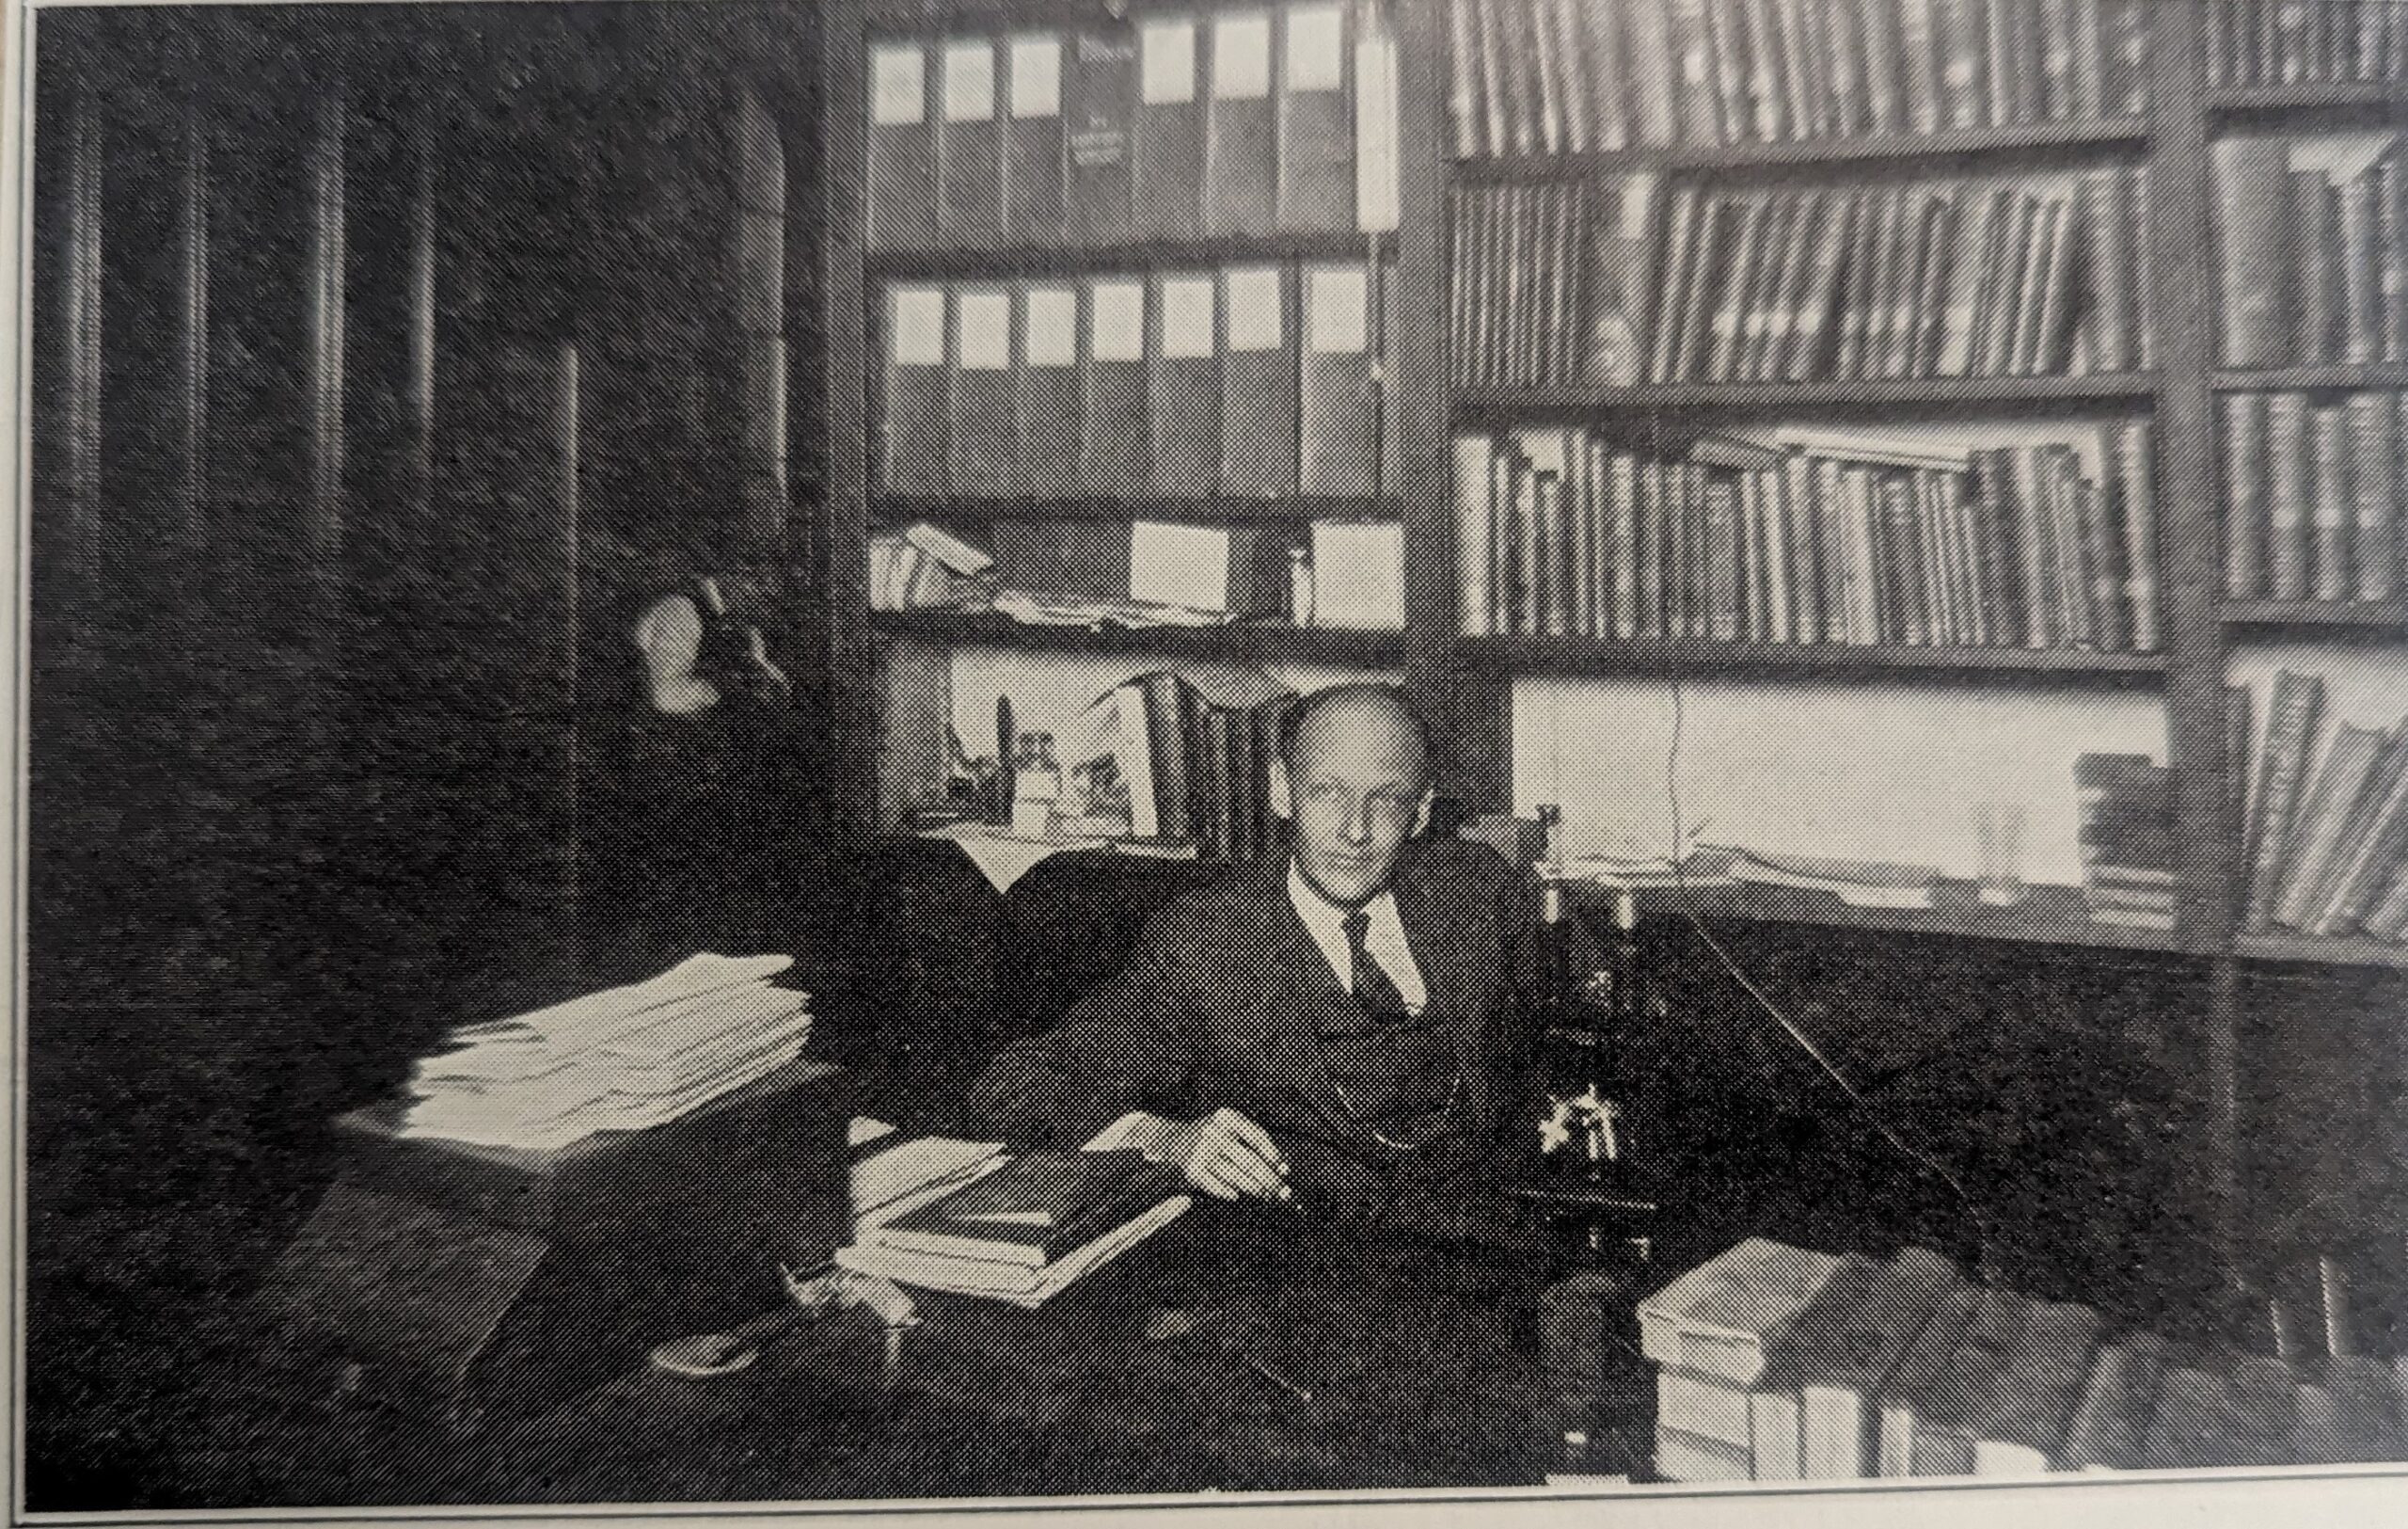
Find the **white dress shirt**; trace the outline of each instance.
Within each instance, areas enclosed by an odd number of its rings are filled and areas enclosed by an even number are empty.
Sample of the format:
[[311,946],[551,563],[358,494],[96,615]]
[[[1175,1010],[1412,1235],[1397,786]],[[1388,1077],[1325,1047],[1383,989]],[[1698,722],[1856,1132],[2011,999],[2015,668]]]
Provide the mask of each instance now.
[[[1364,939],[1367,952],[1391,981],[1412,1013],[1420,1014],[1428,1001],[1427,987],[1411,952],[1392,892],[1385,890],[1361,910],[1369,916]],[[1331,902],[1307,881],[1291,858],[1287,874],[1291,899],[1308,933],[1323,951],[1340,983],[1352,994],[1355,988],[1352,958],[1342,923],[1350,910]]]

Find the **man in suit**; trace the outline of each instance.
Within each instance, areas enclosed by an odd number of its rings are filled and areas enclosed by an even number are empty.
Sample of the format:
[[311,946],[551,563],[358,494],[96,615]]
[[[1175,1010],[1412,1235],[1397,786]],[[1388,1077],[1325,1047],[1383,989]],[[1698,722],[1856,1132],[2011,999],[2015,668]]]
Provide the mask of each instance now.
[[1513,979],[1529,925],[1526,897],[1503,859],[1482,846],[1417,839],[1430,809],[1427,727],[1394,687],[1347,684],[1305,697],[1284,720],[1272,804],[1293,827],[1290,859],[1181,897],[1157,914],[1123,971],[1086,996],[1057,1027],[1008,1047],[975,1082],[965,1106],[972,1126],[1021,1143],[1071,1148],[1098,1136],[1179,1167],[1198,1189],[1222,1199],[1283,1202],[1325,1218],[1455,1235],[1497,1231],[1504,1220],[1493,1187],[1517,1133],[1523,1061],[1512,1024]]

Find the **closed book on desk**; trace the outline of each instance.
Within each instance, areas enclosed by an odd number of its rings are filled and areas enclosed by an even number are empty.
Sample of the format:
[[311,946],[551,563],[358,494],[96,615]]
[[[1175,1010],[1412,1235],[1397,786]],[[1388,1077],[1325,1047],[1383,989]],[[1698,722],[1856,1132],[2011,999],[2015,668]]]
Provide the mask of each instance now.
[[2145,1430],[2153,1411],[2168,1351],[2166,1341],[2153,1333],[2134,1332],[2099,1349],[2067,1425],[2059,1461],[2065,1470],[2127,1470],[2138,1467]]
[[1988,1289],[1978,1292],[1970,1320],[1945,1364],[1911,1402],[1913,1416],[1910,1474],[1918,1476],[1961,1476],[1973,1474],[1978,1425],[1984,1408],[1990,1406],[2021,1334],[2029,1302],[2009,1292]]
[[1082,493],[1101,498],[1133,498],[1147,492],[1149,473],[1149,407],[1147,372],[1147,286],[1137,278],[1097,278],[1086,280],[1085,291],[1085,344],[1081,360],[1080,480]]
[[1000,287],[962,287],[954,294],[949,376],[947,455],[950,491],[958,494],[977,494],[1010,482],[1013,474],[1012,305],[1010,290]]
[[1942,1294],[1929,1321],[1906,1348],[1895,1370],[1880,1389],[1875,1457],[1878,1475],[1886,1479],[1913,1475],[1915,1446],[1927,1398],[1941,1385],[1978,1303],[1978,1292],[1970,1285],[1958,1284]]
[[2060,1467],[2067,1422],[2080,1390],[2087,1377],[2099,1325],[2098,1314],[2087,1306],[2072,1303],[2027,1302],[2022,1328],[1988,1401],[1974,1421],[1973,1472],[1983,1476],[2018,1476],[2045,1473]]
[[1310,495],[1371,495],[1380,487],[1380,397],[1374,376],[1370,307],[1370,270],[1364,264],[1308,265],[1302,268],[1302,350],[1299,385],[1301,491]]
[[1002,142],[997,120],[996,50],[990,38],[948,39],[941,54],[940,121],[938,127],[938,231],[940,242],[951,247],[988,247],[999,241],[1003,223]]
[[2291,1449],[2295,1462],[2304,1465],[2386,1461],[2400,1458],[2401,1435],[2390,1378],[2380,1361],[2355,1357],[2329,1359],[2318,1379],[2297,1382]]
[[1767,1346],[1766,1368],[1749,1394],[1750,1433],[1756,1480],[1796,1480],[1801,1475],[1800,1388],[1803,1360],[1837,1338],[1849,1312],[1861,1302],[1877,1276],[1878,1266],[1860,1255],[1847,1254],[1812,1299],[1788,1325],[1778,1340]]
[[889,493],[935,496],[944,492],[946,472],[947,367],[947,295],[942,287],[899,286],[889,289],[887,303],[887,357],[882,393],[881,484]]
[[1912,1341],[1928,1326],[1945,1298],[1964,1285],[1952,1263],[1929,1250],[1912,1247],[1851,1288],[1851,1299],[1832,1305],[1810,1343],[1803,1343],[1791,1365],[1799,1390],[1799,1473],[1804,1479],[1854,1479],[1873,1475],[1877,1465],[1877,1402],[1880,1390],[1897,1369]]
[[1008,115],[1004,137],[1004,240],[1016,245],[1054,245],[1065,237],[1066,142],[1063,104],[1064,40],[1058,33],[1015,34],[1006,41]]
[[1080,330],[1078,289],[1066,283],[1028,282],[1021,285],[1017,307],[1018,352],[1011,376],[1013,394],[1013,486],[1019,493],[1038,498],[1070,498],[1079,492],[1081,400],[1078,355]]
[[1221,454],[1221,371],[1216,332],[1216,280],[1210,273],[1160,274],[1153,278],[1147,383],[1151,457],[1150,490],[1163,498],[1200,501],[1212,497],[1218,482]]
[[1151,1210],[1050,1263],[1036,1267],[1011,1263],[907,1252],[874,1240],[837,1250],[833,1259],[840,1266],[909,1285],[963,1295],[1003,1299],[1025,1308],[1035,1308],[1169,1224],[1192,1206],[1192,1199],[1182,1194],[1164,1201]]
[[1179,1172],[1132,1151],[1090,1154],[1031,1153],[954,1192],[883,1223],[875,1234],[879,1244],[898,1251],[1019,1265],[1033,1269],[1054,1262],[1122,1227],[1180,1194],[1184,1183]]
[[1842,1263],[1833,1255],[1753,1236],[1677,1279],[1639,1304],[1643,1353],[1648,1359],[1746,1385],[1752,1385],[1764,1372],[1766,1346],[1788,1327]]
[[1275,229],[1275,116],[1273,96],[1273,26],[1268,9],[1246,8],[1214,11],[1210,24],[1210,98],[1207,109],[1204,185],[1205,231],[1213,235],[1248,237],[1267,235]]
[[1290,230],[1329,232],[1354,228],[1356,221],[1356,187],[1353,114],[1347,88],[1348,33],[1346,7],[1336,0],[1300,0],[1288,6],[1281,15],[1283,34],[1279,70],[1277,199],[1279,227]]
[[869,115],[867,154],[868,245],[879,249],[907,249],[931,246],[936,232],[937,183],[934,131],[929,109],[929,50],[914,40],[875,42],[869,50]]
[[1066,219],[1071,238],[1092,243],[1117,243],[1130,237],[1133,215],[1133,143],[1137,93],[1138,37],[1134,28],[1124,24],[1085,28],[1073,34],[1069,42],[1064,103]]
[[1136,220],[1140,236],[1166,240],[1193,240],[1201,233],[1205,170],[1205,124],[1199,80],[1196,20],[1188,16],[1149,17],[1138,27],[1139,58],[1134,161]]
[[1266,499],[1291,497],[1297,490],[1298,382],[1296,354],[1286,268],[1274,264],[1226,267],[1220,277],[1225,338],[1222,358],[1220,493],[1228,497]]

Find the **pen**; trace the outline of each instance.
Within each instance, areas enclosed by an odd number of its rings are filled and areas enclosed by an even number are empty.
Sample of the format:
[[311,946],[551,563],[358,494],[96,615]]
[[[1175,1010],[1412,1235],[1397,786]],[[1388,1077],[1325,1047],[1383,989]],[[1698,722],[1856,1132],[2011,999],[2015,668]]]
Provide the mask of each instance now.
[[1245,1364],[1267,1381],[1302,1401],[1311,1401],[1313,1393],[1271,1367],[1250,1351],[1240,1355]]

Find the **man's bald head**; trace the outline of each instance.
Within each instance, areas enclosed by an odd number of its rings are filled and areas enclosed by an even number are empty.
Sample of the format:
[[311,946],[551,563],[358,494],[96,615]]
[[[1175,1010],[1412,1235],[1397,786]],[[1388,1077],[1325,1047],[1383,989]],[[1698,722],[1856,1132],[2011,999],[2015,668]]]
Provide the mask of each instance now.
[[1432,742],[1427,724],[1399,686],[1372,682],[1335,685],[1305,695],[1282,716],[1277,741],[1279,761],[1292,775],[1302,750],[1323,747],[1339,734],[1361,737],[1366,729],[1395,737],[1409,749],[1419,777],[1426,781]]

